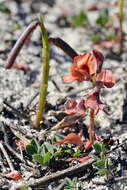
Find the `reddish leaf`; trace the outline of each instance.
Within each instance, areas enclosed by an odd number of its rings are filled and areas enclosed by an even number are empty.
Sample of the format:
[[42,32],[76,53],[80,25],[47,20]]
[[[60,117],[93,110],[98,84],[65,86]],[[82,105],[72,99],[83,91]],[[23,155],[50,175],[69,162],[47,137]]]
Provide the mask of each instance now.
[[17,171],[13,171],[5,175],[6,177],[17,180],[24,180],[21,174]]
[[22,71],[26,72],[30,69],[29,68],[27,63],[23,61],[24,62],[22,62],[18,64],[13,64],[12,68],[14,68],[18,70],[22,70]]
[[103,142],[104,140],[104,139],[96,135],[95,134],[95,139],[98,141]]
[[61,145],[66,143],[78,145],[83,145],[84,143],[81,139],[81,137],[80,136],[75,134],[76,133],[71,133],[69,134],[62,140],[55,143],[57,145]]
[[92,142],[88,140],[85,144],[85,149],[91,149],[93,145],[93,143]]
[[88,11],[98,11],[98,6],[97,8],[96,4],[92,5],[92,6],[88,8]]
[[96,80],[97,85],[107,86],[105,87],[109,88],[112,88],[113,87],[115,83],[115,79],[111,71],[109,70],[105,70],[103,71],[97,75]]
[[26,147],[28,144],[28,142],[22,141],[17,141],[15,142],[17,146],[22,148],[26,148]]
[[67,161],[75,161],[84,162],[90,159],[90,157],[88,156],[84,156],[86,157],[78,158],[68,158]]

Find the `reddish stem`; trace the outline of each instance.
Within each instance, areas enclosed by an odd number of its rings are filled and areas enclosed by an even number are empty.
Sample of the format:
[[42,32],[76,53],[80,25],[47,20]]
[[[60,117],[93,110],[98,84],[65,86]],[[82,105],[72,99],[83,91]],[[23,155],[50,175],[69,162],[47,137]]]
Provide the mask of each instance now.
[[89,138],[90,142],[92,142],[93,145],[95,138],[95,127],[94,114],[94,110],[92,109],[90,109],[90,124],[88,132],[89,132]]

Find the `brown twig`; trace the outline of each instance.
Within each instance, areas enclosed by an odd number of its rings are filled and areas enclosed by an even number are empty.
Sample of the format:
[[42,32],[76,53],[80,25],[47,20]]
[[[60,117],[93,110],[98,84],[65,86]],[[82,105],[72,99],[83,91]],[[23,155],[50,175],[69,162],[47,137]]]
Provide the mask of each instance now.
[[109,181],[105,182],[106,181],[100,181],[92,180],[92,183],[98,185],[106,185],[112,183],[118,183],[116,182],[127,180],[127,176],[121,176],[123,177],[118,177],[113,179],[113,181]]
[[105,153],[108,154],[112,152],[122,146],[127,143],[127,141],[126,143],[127,139],[125,139],[122,143],[118,145],[111,150]]
[[2,140],[0,143],[0,148],[2,152],[6,159],[11,171],[14,171],[14,167],[5,149],[3,145]]
[[[32,182],[30,179],[30,181],[18,184],[18,182],[15,187],[14,189],[13,187],[13,190],[16,190],[19,185],[20,185],[20,187],[24,186],[25,185],[32,188],[37,188],[45,186],[51,183],[52,182],[56,181],[69,176],[76,176],[77,174],[78,173],[82,171],[88,167],[93,163],[96,161],[93,159],[91,159],[83,163],[79,164],[78,164],[75,166],[73,166],[64,170],[60,171],[56,173],[52,173],[51,175],[45,176],[41,178],[32,180]],[[14,188],[14,183],[13,186]],[[11,189],[12,190],[12,187]]]
[[22,113],[11,105],[5,100],[3,102],[7,107],[11,108],[16,115],[22,119],[22,118],[27,119],[29,118],[23,113]]

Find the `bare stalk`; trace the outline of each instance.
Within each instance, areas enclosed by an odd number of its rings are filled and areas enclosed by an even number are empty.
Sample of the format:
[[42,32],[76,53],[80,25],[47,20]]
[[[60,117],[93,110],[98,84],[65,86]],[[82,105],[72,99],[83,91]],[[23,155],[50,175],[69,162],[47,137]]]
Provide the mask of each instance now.
[[120,44],[119,49],[120,55],[123,51],[124,47],[124,36],[123,27],[124,13],[123,11],[124,7],[124,0],[118,0],[118,4],[119,10],[118,14],[119,16],[120,30]]
[[43,117],[44,109],[45,111],[46,97],[48,84],[49,70],[50,66],[49,65],[49,44],[47,34],[47,32],[44,25],[42,18],[40,18],[40,26],[42,34],[42,42],[43,46],[42,51],[42,55],[44,59],[44,62],[42,66],[42,77],[40,87],[40,89],[39,102],[37,114],[36,116],[35,127],[38,128],[40,127],[40,122],[42,121]]

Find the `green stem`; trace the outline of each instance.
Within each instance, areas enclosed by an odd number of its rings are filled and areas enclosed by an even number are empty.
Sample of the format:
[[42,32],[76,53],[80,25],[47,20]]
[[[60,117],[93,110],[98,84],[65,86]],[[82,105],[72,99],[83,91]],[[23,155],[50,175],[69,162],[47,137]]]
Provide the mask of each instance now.
[[123,52],[124,44],[123,45],[124,39],[123,25],[124,15],[124,11],[123,13],[124,5],[124,0],[118,0],[118,4],[119,10],[118,14],[119,18],[120,28],[120,39],[121,37],[120,41],[120,45],[119,50],[120,54]]
[[47,34],[46,30],[44,26],[42,16],[40,19],[40,26],[42,34],[42,42],[43,46],[42,50],[42,54],[44,62],[42,66],[42,77],[40,87],[40,89],[39,102],[37,114],[36,116],[35,127],[38,128],[40,127],[40,121],[44,120],[43,119],[43,114],[45,110],[46,99],[48,83],[49,73],[49,67],[50,69],[49,62],[49,48],[50,50],[49,46]]

